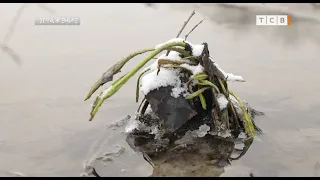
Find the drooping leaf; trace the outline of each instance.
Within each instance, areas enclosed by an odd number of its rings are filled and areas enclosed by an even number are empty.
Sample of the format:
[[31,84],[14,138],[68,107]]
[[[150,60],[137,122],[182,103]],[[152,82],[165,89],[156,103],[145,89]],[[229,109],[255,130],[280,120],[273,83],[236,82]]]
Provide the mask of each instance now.
[[235,95],[231,90],[230,93],[230,94],[234,96],[238,102],[240,107],[242,111],[244,121],[244,125],[245,129],[246,132],[249,137],[255,137],[256,134],[253,123],[248,113],[247,114],[247,110],[239,97]]
[[183,42],[173,42],[164,45],[159,48],[156,49],[144,59],[133,69],[124,76],[110,87],[97,97],[95,105],[92,110],[91,113],[90,121],[93,119],[99,108],[105,100],[112,96],[115,93],[133,76],[148,62],[157,55],[164,50],[165,50],[168,48],[175,46],[185,47],[186,44]]
[[196,84],[200,85],[207,86],[205,85],[213,87],[217,93],[220,93],[220,91],[218,87],[214,84],[211,82],[207,80],[201,80]]
[[119,72],[120,72],[121,68],[130,60],[136,56],[150,51],[154,51],[156,49],[152,48],[148,48],[150,49],[144,49],[133,53],[125,57],[119,61],[110,68],[104,73],[103,74],[91,88],[85,99],[85,100],[89,99],[94,92],[100,87],[106,83],[113,80],[113,76]]
[[143,75],[151,69],[152,68],[148,68],[142,72],[139,76],[137,81],[136,90],[136,102],[138,102],[139,98],[139,94],[140,80]]
[[204,80],[208,78],[208,75],[206,73],[202,72],[203,73],[199,73],[195,75],[194,76],[192,79],[199,80]]
[[203,95],[204,94],[199,94],[200,101],[203,109],[206,110],[207,108],[207,106],[205,98]]

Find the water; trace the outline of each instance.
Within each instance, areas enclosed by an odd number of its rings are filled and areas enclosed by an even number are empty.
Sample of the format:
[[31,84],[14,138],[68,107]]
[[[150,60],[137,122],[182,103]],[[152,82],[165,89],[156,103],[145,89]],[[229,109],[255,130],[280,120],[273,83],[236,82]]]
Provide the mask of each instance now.
[[[264,141],[254,143],[244,157],[225,169],[223,176],[247,176],[252,172],[257,176],[319,176],[320,127],[318,110],[320,106],[320,99],[317,94],[320,90],[319,79],[319,51],[318,24],[308,18],[292,19],[292,27],[257,27],[249,21],[238,23],[227,18],[220,22],[216,19],[219,11],[243,14],[239,9],[227,10],[211,5],[191,4],[185,5],[174,4],[170,6],[163,5],[152,9],[141,4],[47,4],[60,16],[80,16],[81,26],[34,26],[34,18],[51,14],[31,3],[24,11],[8,44],[15,50],[22,60],[21,66],[17,66],[6,54],[0,60],[0,80],[1,84],[0,105],[0,176],[11,176],[10,171],[19,172],[31,176],[79,176],[83,171],[83,162],[98,152],[104,152],[119,145],[126,147],[126,152],[104,168],[100,165],[97,171],[104,176],[149,176],[152,171],[147,163],[137,154],[128,148],[120,129],[114,130],[106,129],[105,125],[112,123],[135,111],[138,106],[135,102],[135,91],[131,91],[135,84],[136,77],[131,80],[114,96],[103,105],[93,122],[88,121],[92,100],[84,102],[84,98],[93,83],[105,70],[122,57],[136,50],[153,46],[176,36],[183,22],[189,15],[194,7],[198,12],[189,23],[194,25],[204,17],[208,18],[187,38],[192,42],[199,43],[205,42],[209,43],[210,53],[222,68],[229,72],[241,75],[246,79],[247,83],[233,83],[229,86],[243,99],[259,110],[264,111],[266,115],[257,119],[257,123],[266,133],[260,137]],[[5,37],[11,21],[20,4],[1,4],[0,9],[1,20],[0,41]],[[299,10],[313,17],[319,17],[318,12],[309,7],[291,4],[290,10],[295,12]],[[140,59],[136,58],[125,67],[123,73],[133,67]],[[245,13],[250,18],[255,13]],[[186,30],[191,29],[190,24]]]

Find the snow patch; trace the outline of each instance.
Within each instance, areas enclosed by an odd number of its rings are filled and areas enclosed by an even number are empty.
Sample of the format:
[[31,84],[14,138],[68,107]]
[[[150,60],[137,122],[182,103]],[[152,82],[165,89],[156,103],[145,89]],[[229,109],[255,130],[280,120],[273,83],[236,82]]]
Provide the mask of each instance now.
[[200,65],[200,62],[196,67],[194,71],[193,72],[194,75],[204,72],[204,67]]
[[125,133],[130,133],[134,131],[135,129],[139,130],[139,126],[141,123],[137,120],[132,118],[132,119],[129,120],[125,128]]
[[201,56],[202,53],[204,48],[204,45],[193,45],[192,48],[192,52],[193,56]]
[[182,94],[185,96],[183,97],[187,97],[184,95],[187,94],[187,86],[185,83],[184,86],[176,87],[175,87],[172,89],[171,96],[177,98]]
[[231,134],[231,130],[227,130],[225,131],[220,132],[219,131],[218,136],[225,138],[233,136]]
[[204,124],[205,125],[201,125],[198,130],[195,131],[196,135],[199,137],[203,137],[207,134],[210,129],[210,127],[208,125]]
[[[181,60],[180,53],[175,51],[171,51],[167,56],[165,53],[161,55],[155,60],[153,64],[143,70],[144,71],[149,68],[151,73],[145,75],[141,78],[141,82],[140,89],[143,94],[146,95],[151,91],[157,89],[161,87],[173,86],[172,93],[171,91],[171,96],[177,98],[182,94],[185,98],[189,95],[186,84],[181,82],[180,77],[184,74],[180,73],[180,69],[176,69],[170,68],[171,69],[164,68],[160,68],[160,72],[157,76],[157,72],[159,59],[166,59],[176,61],[187,61],[179,66],[188,69],[192,72],[193,76],[202,72],[204,72],[204,67],[199,64],[197,65],[191,65],[186,62],[190,60]],[[199,56],[203,53],[204,45],[195,45],[181,38],[174,38],[164,43],[160,44],[155,47],[157,49],[162,47],[167,44],[175,42],[185,42],[189,44],[192,48],[193,56]],[[212,56],[210,59],[214,64],[222,73],[226,77],[228,81],[244,81],[244,79],[240,76],[235,75],[230,73],[227,73],[219,67],[217,63],[213,62]],[[224,96],[221,95],[219,104],[221,104],[221,108],[225,108],[228,102]],[[105,90],[103,94],[107,94],[109,90]]]
[[202,72],[204,72],[204,67],[199,64],[195,66],[187,64],[181,64],[180,66],[189,70],[192,72],[193,76]]
[[167,41],[167,42],[159,44],[155,46],[155,49],[158,49],[170,43],[173,43],[178,42],[176,43],[180,42],[184,42],[184,39],[180,38],[175,38],[173,39]]
[[167,42],[159,44],[155,46],[155,49],[158,49],[170,43],[173,43],[184,42],[188,44],[192,47],[192,55],[195,56],[200,56],[202,54],[204,47],[204,45],[194,45],[190,42],[186,41],[182,38],[176,38],[172,39],[167,41]]
[[237,81],[241,82],[245,82],[245,79],[244,81],[243,77],[236,75],[235,75],[231,73],[227,73],[225,76],[228,82],[229,81],[233,81],[233,82]]
[[228,81],[234,82],[236,81],[241,82],[245,82],[244,78],[241,76],[235,75],[231,73],[227,73],[222,69],[221,69],[217,63],[213,61],[213,60],[210,56],[210,58],[213,63],[217,68],[218,69],[219,69],[226,79]]
[[237,100],[233,95],[229,94],[229,97],[235,108],[237,113],[240,115],[242,115],[243,111],[242,113],[242,109],[241,109],[239,104]]
[[229,102],[226,97],[222,94],[218,94],[216,97],[217,100],[219,105],[220,110],[222,110],[226,108]]
[[141,80],[141,88],[140,88],[143,94],[146,95],[151,91],[159,88],[162,87],[172,86],[177,87],[181,86],[181,81],[179,77],[180,71],[181,70],[175,69],[167,69],[161,68],[159,73],[157,76],[157,71],[154,71],[144,76]]

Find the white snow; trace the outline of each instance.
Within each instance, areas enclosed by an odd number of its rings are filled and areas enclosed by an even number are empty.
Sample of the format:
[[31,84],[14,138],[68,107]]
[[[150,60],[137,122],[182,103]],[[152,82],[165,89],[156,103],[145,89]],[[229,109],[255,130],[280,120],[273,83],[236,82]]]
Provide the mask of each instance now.
[[150,105],[149,104],[145,111],[145,114],[149,114],[153,113],[152,109]]
[[168,55],[167,57],[166,54],[167,53],[162,54],[158,59],[163,59],[176,60],[180,60],[181,58],[179,55],[181,54],[175,51],[170,51]]
[[213,62],[214,65],[220,70],[222,74],[226,77],[226,73],[227,74],[224,70],[221,69],[217,63]]
[[180,66],[190,70],[190,71],[194,72],[196,70],[197,66],[195,66],[187,64],[181,64]]
[[201,125],[198,130],[195,131],[196,135],[199,137],[203,137],[207,134],[210,129],[210,127],[208,125],[204,124],[205,125]]
[[129,120],[125,128],[125,133],[130,133],[135,129],[139,129],[140,122],[137,120],[133,118]]
[[180,66],[190,70],[190,72],[191,70],[193,75],[194,75],[198,74],[202,72],[204,72],[204,67],[199,64],[196,66],[191,65],[187,64],[181,64]]
[[235,108],[237,113],[240,115],[242,115],[243,111],[242,113],[242,109],[241,109],[239,104],[237,100],[233,95],[229,94],[229,97],[233,104]]
[[245,132],[241,132],[238,136],[238,138],[244,139],[248,137]]
[[175,69],[167,69],[161,68],[161,69],[158,75],[157,76],[157,71],[154,71],[144,76],[141,80],[141,88],[140,88],[143,94],[146,95],[151,91],[155,89],[157,89],[161,87],[172,86],[177,87],[181,86],[181,81],[179,77],[180,71],[181,70]]
[[164,43],[159,44],[155,46],[155,49],[161,48],[161,47],[170,43],[179,42],[184,42],[184,39],[180,38],[175,38],[173,39],[172,39]]
[[158,49],[170,43],[179,42],[185,42],[189,44],[192,48],[192,55],[195,56],[200,56],[202,54],[204,47],[204,45],[194,45],[191,43],[187,41],[186,41],[182,38],[175,38],[173,39],[172,39],[164,43],[159,44],[155,46],[155,49]]
[[228,130],[224,132],[220,132],[219,131],[218,136],[225,138],[233,136],[231,134],[231,132],[232,131]]
[[217,63],[212,61],[214,60],[210,57],[211,60],[216,67],[221,71],[224,76],[225,78],[226,76],[227,81],[235,82],[236,81],[241,82],[245,82],[245,81],[242,76],[235,75],[231,73],[227,73],[222,69],[221,69]]
[[228,104],[228,101],[226,97],[222,94],[218,94],[216,97],[219,104],[220,111],[221,110],[222,110],[226,108]]
[[200,56],[202,54],[204,47],[204,45],[193,45],[192,48],[192,52],[193,56]]
[[[141,83],[140,88],[141,92],[145,95],[151,91],[157,89],[161,87],[173,86],[171,96],[177,98],[181,95],[185,97],[189,95],[187,89],[186,84],[181,82],[180,77],[183,74],[180,74],[180,70],[171,68],[169,69],[161,68],[159,73],[157,76],[158,62],[159,59],[165,59],[177,61],[182,61],[180,56],[178,52],[174,51],[170,51],[167,57],[166,52],[158,57],[154,62],[154,63],[149,66],[142,71],[144,71],[149,68],[151,69],[148,74],[144,75],[141,79]],[[169,43],[176,42],[185,42],[189,44],[192,48],[192,52],[194,56],[201,56],[204,46],[205,45],[195,45],[181,38],[174,38],[164,43],[160,44],[155,47],[157,49]],[[179,66],[189,69],[192,72],[193,76],[202,72],[204,72],[204,67],[199,64],[197,65],[191,65],[187,64],[188,60],[184,60],[187,62]],[[210,57],[211,60],[223,74],[227,79],[229,81],[245,81],[241,76],[234,75],[230,73],[227,73],[219,67],[217,63],[213,62],[212,58]],[[218,97],[218,101],[222,109],[226,107],[228,101],[226,100],[225,96]],[[102,95],[108,93],[111,87],[104,91]]]
[[178,86],[173,88],[172,91],[171,96],[177,98],[178,98],[182,93],[183,97],[187,97],[189,94],[187,90],[187,85],[185,84],[180,84],[182,83],[176,85],[178,85]]
[[195,75],[203,72],[204,71],[204,67],[200,65],[200,62],[196,67],[193,72],[193,75]]
[[170,51],[168,55],[169,56],[167,56],[164,58],[163,59],[178,60],[182,59],[181,58],[180,55],[181,54],[175,51]]
[[243,77],[237,75],[231,74],[233,73],[228,73],[224,76],[227,78],[227,81],[233,81],[233,82],[237,81],[241,82],[245,82],[245,79],[244,81]]
[[183,87],[176,87],[172,89],[172,91],[171,96],[177,98],[184,92],[185,92],[185,88]]

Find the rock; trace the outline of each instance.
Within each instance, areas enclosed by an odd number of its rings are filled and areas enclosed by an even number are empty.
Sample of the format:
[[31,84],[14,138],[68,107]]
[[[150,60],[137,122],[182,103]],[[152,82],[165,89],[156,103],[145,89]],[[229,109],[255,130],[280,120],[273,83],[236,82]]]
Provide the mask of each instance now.
[[154,113],[162,120],[163,120],[163,125],[166,134],[170,135],[184,124],[190,119],[196,115],[197,113],[193,107],[191,105],[190,101],[186,100],[185,98],[181,96],[177,98],[175,98],[170,95],[172,91],[172,87],[162,87],[157,90],[152,91],[147,94],[146,98],[150,105]]

